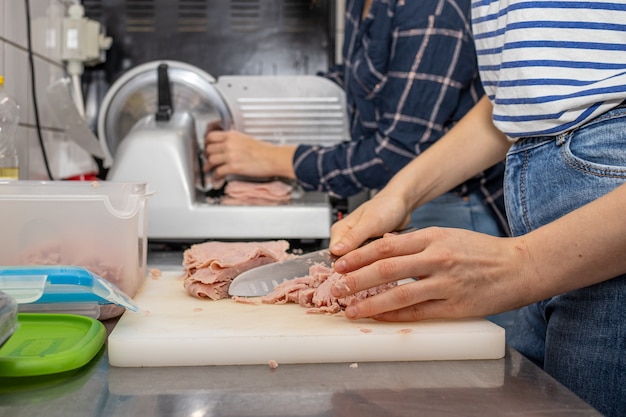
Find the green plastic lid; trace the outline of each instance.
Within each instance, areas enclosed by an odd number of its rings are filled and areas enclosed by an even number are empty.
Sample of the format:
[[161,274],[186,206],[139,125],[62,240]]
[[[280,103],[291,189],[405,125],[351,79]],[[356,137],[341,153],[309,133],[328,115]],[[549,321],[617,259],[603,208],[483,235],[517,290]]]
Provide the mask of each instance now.
[[51,374],[68,371],[84,366],[100,351],[106,338],[106,330],[103,324],[97,320],[89,317],[67,314],[53,314],[19,313],[18,318],[19,327],[0,349],[0,377],[19,377]]

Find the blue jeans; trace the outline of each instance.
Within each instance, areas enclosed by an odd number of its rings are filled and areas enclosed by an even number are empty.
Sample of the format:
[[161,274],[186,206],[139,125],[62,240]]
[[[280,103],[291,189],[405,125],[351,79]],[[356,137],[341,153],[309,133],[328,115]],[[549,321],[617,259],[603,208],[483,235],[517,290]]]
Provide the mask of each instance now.
[[[431,226],[450,227],[476,231],[496,236],[501,236],[498,222],[489,208],[485,205],[483,195],[479,191],[470,194],[465,199],[454,192],[446,193],[415,210],[412,214],[409,227],[423,228]],[[508,332],[514,321],[517,310],[510,311],[486,317],[489,320],[503,327]]]
[[[507,338],[508,344],[530,359],[578,395],[607,416],[626,416],[626,274],[605,282],[556,296],[521,309]],[[505,180],[505,198],[510,226],[514,235],[523,235],[611,191],[626,181],[626,108],[622,107],[610,111],[578,129],[556,137],[529,138],[514,144],[507,157]],[[569,242],[561,242],[562,250],[567,252]]]
[[488,234],[498,236],[500,232],[497,221],[487,206],[483,203],[484,198],[480,192],[475,192],[468,195],[468,197],[464,198],[455,193],[446,193],[417,209],[412,213],[409,227],[423,228],[434,226],[458,228],[477,231]]

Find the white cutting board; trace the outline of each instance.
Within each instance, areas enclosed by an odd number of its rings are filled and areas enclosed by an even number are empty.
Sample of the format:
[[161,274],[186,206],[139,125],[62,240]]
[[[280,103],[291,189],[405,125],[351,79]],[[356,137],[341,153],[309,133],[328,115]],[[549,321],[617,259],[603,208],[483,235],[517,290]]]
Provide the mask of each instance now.
[[295,304],[269,305],[260,303],[253,305],[238,303],[230,299],[215,301],[198,299],[187,294],[180,279],[182,272],[165,272],[158,280],[149,278],[134,299],[142,311],[135,313],[126,310],[108,338],[108,355],[111,366],[130,367],[216,365],[265,364],[274,359],[278,364],[295,363],[312,363],[441,360],[501,359],[505,352],[505,329],[483,319],[446,320],[411,323],[383,323],[368,319],[355,321],[348,320],[342,314],[334,315],[307,314],[306,309]]

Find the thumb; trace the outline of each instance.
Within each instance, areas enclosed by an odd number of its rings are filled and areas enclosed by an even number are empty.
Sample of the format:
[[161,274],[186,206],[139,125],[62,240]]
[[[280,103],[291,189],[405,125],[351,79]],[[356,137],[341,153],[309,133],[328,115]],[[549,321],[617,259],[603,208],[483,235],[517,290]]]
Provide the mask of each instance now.
[[332,254],[337,256],[341,256],[357,248],[370,237],[370,233],[367,227],[363,227],[363,223],[357,223],[354,225],[349,224],[345,219],[334,224],[331,229],[331,235],[329,248]]

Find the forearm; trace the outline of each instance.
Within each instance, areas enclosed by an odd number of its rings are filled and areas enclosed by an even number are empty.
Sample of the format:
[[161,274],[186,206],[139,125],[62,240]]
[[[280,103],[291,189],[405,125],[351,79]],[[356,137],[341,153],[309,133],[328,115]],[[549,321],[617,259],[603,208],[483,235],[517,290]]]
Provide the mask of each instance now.
[[521,278],[527,282],[534,302],[554,295],[598,283],[610,278],[626,273],[626,233],[626,218],[623,211],[626,206],[626,183],[609,194],[570,213],[556,221],[518,238],[513,250],[521,263],[523,272]]
[[278,146],[272,147],[268,157],[275,169],[276,175],[284,178],[295,179],[295,174],[293,162],[293,157],[295,152],[296,146],[288,145]]
[[506,139],[504,135],[494,126],[491,120],[491,105],[487,98],[483,97],[461,121],[442,138],[434,144],[397,174],[381,192],[382,195],[399,195],[413,209],[429,201],[460,184],[482,171],[504,159],[511,144]]

